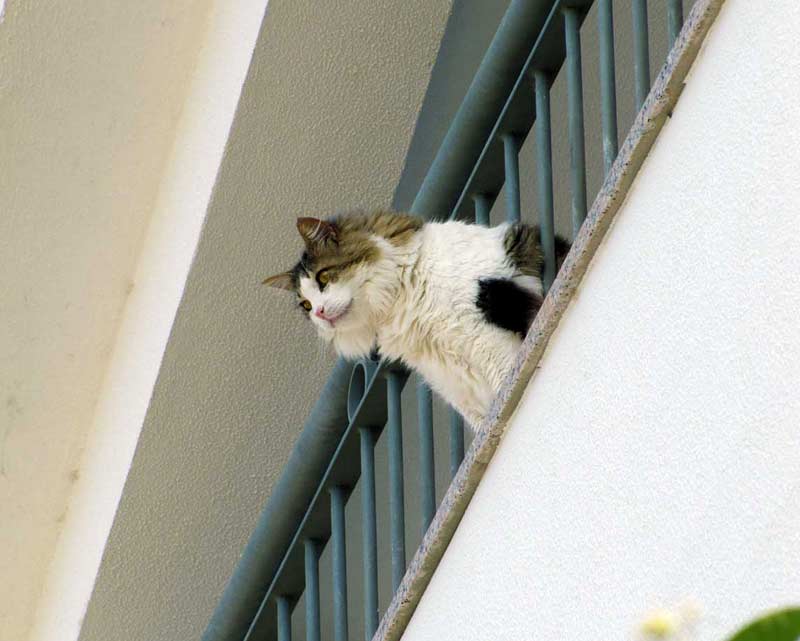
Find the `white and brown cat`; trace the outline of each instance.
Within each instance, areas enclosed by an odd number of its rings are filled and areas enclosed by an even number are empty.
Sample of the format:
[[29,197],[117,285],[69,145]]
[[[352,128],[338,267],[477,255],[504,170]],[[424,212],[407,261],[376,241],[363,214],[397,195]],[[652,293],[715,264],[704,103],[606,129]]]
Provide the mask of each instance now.
[[[418,217],[379,210],[371,213],[351,212],[327,219],[299,218],[296,223],[306,249],[294,268],[266,279],[264,283],[296,293],[298,305],[314,325],[319,335],[346,358],[367,357],[376,347],[383,358],[401,361],[421,374],[438,393],[464,416],[474,429],[480,424],[513,364],[519,346],[542,302],[542,253],[537,227],[521,224],[504,224],[490,228],[458,222],[425,222]],[[556,239],[559,262],[569,247],[564,241]]]

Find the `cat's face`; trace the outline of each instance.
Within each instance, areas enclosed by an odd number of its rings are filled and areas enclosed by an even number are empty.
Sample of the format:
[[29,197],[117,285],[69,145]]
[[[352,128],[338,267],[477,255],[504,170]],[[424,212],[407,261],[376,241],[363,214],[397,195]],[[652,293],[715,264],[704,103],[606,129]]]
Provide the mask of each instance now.
[[298,306],[314,325],[319,335],[326,340],[333,340],[339,335],[359,330],[367,323],[369,312],[368,284],[370,279],[370,265],[377,259],[379,252],[377,245],[367,234],[343,230],[334,223],[313,218],[299,218],[297,224],[298,230],[306,245],[306,250],[297,264],[289,271],[267,278],[263,283],[293,292]]

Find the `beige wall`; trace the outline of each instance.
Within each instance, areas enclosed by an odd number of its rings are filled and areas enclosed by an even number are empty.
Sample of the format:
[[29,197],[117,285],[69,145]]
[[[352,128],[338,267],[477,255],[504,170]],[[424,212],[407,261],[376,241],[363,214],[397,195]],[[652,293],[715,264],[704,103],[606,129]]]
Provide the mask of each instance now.
[[161,172],[159,187],[132,279],[135,284],[127,300],[78,469],[80,475],[73,485],[63,526],[38,605],[30,641],[67,641],[77,638],[145,416],[176,311],[179,304],[258,31],[266,0],[241,0],[236,3],[214,0],[207,15],[208,28],[201,42],[167,161]]
[[188,82],[206,27],[208,0],[106,2],[79,0],[72,2],[7,2],[0,28],[0,297],[0,577],[0,637],[5,641],[21,641],[32,620],[34,606],[65,514],[68,494],[80,474],[79,459],[125,302],[131,291],[136,260],[174,134]]

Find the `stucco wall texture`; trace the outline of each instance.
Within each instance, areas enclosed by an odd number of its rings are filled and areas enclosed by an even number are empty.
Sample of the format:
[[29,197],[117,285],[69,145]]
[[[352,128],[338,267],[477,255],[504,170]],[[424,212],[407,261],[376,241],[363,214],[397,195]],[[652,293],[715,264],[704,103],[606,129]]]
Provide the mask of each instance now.
[[800,338],[797,316],[800,305],[800,240],[796,233],[798,209],[800,58],[796,45],[800,8],[790,0],[778,0],[766,13],[758,3],[728,0],[701,51],[671,121],[666,124],[552,341],[460,525],[404,635],[404,639],[631,639],[647,611],[693,601],[701,610],[697,641],[718,640],[761,610],[796,602],[800,589],[800,539],[796,525],[800,509],[800,399],[795,388],[800,377]]

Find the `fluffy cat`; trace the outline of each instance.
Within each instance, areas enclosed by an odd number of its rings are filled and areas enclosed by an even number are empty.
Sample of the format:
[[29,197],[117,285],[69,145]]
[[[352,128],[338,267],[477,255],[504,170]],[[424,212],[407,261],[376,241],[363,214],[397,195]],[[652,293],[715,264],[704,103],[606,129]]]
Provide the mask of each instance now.
[[[422,375],[436,392],[460,412],[474,430],[481,423],[514,362],[515,355],[544,297],[541,278],[543,259],[537,228],[523,224],[504,224],[490,228],[458,222],[425,222],[418,217],[385,211],[369,213],[353,212],[327,219],[299,218],[296,225],[306,247],[299,262],[290,270],[267,278],[263,283],[296,293],[298,305],[312,322],[321,338],[331,343],[346,358],[366,358],[376,347],[386,359],[402,361]],[[569,246],[557,238],[559,259]]]

